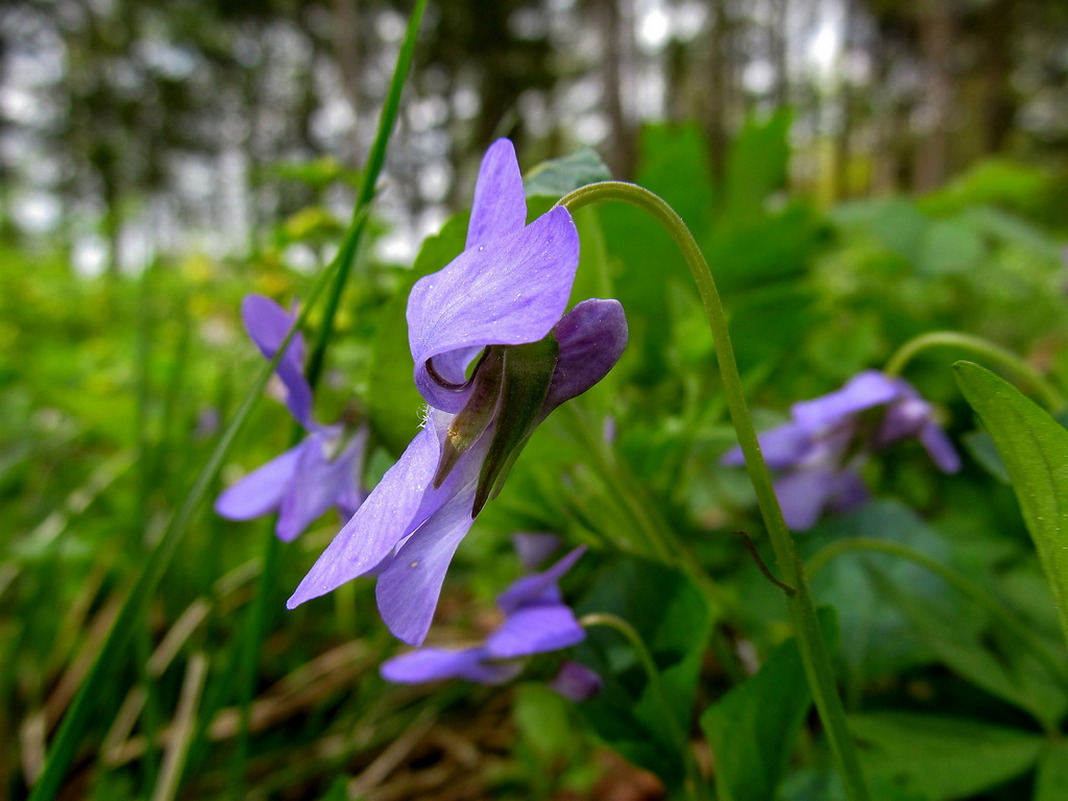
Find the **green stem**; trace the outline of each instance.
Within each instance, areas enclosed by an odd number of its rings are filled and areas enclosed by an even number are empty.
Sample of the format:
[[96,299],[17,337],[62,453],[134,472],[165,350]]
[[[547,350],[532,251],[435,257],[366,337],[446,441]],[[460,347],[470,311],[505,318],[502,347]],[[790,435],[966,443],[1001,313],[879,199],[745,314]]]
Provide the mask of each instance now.
[[995,599],[979,585],[963,574],[925,555],[898,543],[872,538],[856,537],[837,541],[823,548],[810,558],[805,566],[811,577],[834,559],[846,553],[857,551],[875,551],[910,560],[934,573],[956,590],[989,613],[1002,627],[1018,639],[1045,667],[1064,686],[1068,686],[1068,671],[1058,656],[1049,649],[1046,642],[1034,633],[1032,628]]
[[800,648],[807,676],[847,797],[853,801],[866,801],[869,796],[847,725],[844,708],[837,690],[833,668],[824,642],[802,562],[783,518],[749,413],[729,336],[725,313],[710,270],[695,240],[682,219],[662,198],[639,186],[622,182],[602,182],[578,189],[564,197],[558,204],[573,210],[601,201],[618,201],[634,205],[656,219],[668,232],[681,252],[696,284],[714,342],[727,403],[758,503],[779,567],[782,581],[796,589],[796,593],[785,597],[790,619]]
[[920,335],[904,343],[889,359],[884,371],[888,376],[895,377],[901,374],[908,362],[923,350],[934,347],[949,347],[966,350],[985,357],[1008,368],[1029,384],[1033,390],[1041,396],[1049,412],[1058,412],[1067,405],[1063,395],[1035,369],[1010,350],[977,336],[951,331],[936,331]]
[[691,798],[702,799],[707,797],[706,786],[696,765],[688,737],[673,715],[654,660],[639,633],[625,620],[609,613],[592,613],[583,616],[578,623],[584,627],[603,626],[614,629],[625,637],[633,648],[647,677],[650,689],[656,698],[656,707],[663,713],[664,721],[684,763],[687,779],[687,789]]
[[[327,349],[333,333],[336,314],[362,238],[391,135],[394,128],[403,89],[411,64],[419,28],[428,0],[418,0],[411,14],[379,120],[376,136],[369,155],[349,226],[334,258],[325,271],[334,275],[313,349],[307,365],[306,377],[311,388],[315,389],[322,374]],[[264,539],[263,568],[257,580],[254,599],[245,629],[239,680],[241,726],[234,762],[231,766],[231,790],[235,798],[244,797],[244,779],[249,752],[249,733],[253,689],[262,641],[266,631],[271,599],[276,591],[280,557],[280,544],[272,529]],[[293,445],[304,433],[298,426],[294,432]]]

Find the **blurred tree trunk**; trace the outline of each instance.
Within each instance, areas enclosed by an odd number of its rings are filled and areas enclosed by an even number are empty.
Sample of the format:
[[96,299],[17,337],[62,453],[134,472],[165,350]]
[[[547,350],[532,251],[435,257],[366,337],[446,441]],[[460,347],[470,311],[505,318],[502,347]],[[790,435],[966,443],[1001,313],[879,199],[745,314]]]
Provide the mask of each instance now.
[[603,102],[609,123],[607,163],[615,177],[624,178],[632,176],[636,159],[636,148],[634,127],[623,106],[624,82],[624,71],[629,68],[633,74],[634,65],[629,63],[628,55],[632,48],[624,46],[624,36],[633,30],[633,25],[623,25],[622,3],[615,0],[595,0],[593,9],[605,46],[601,68],[603,87]]
[[1016,99],[1011,83],[1013,65],[1011,47],[1015,37],[1015,17],[1013,0],[993,0],[984,8],[982,58],[985,70],[982,104],[982,146],[984,154],[998,153],[1004,147],[1007,136],[1011,130],[1016,112]]
[[729,0],[712,0],[711,7],[712,11],[710,45],[708,53],[708,98],[700,113],[708,143],[713,180],[720,185],[724,179],[728,134],[727,129],[731,31]]
[[[348,102],[355,117],[359,116],[361,111],[360,78],[362,63],[362,51],[359,40],[359,14],[356,0],[333,0],[333,15],[334,25],[331,40],[332,48],[336,57],[342,85]],[[357,129],[355,125],[349,139],[352,164],[359,155]]]
[[951,0],[919,0],[918,14],[920,55],[922,60],[924,80],[917,118],[914,123],[918,129],[912,184],[916,192],[932,191],[943,183],[950,170],[950,123],[955,113],[955,86],[952,71],[952,56],[956,40],[956,19]]
[[790,99],[790,79],[788,63],[788,52],[786,35],[789,6],[789,0],[772,0],[771,15],[767,29],[769,40],[768,50],[773,68],[775,84],[772,93],[773,101],[776,107],[786,106]]

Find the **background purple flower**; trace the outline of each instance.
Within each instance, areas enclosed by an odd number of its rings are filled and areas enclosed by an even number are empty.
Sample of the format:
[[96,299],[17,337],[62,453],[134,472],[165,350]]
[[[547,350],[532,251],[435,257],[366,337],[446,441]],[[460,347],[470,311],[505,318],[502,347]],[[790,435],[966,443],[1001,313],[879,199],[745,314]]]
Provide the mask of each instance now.
[[[310,434],[301,443],[252,472],[221,495],[214,504],[216,512],[227,519],[246,520],[273,512],[279,513],[275,532],[280,539],[290,541],[304,531],[308,525],[334,505],[345,518],[353,515],[364,499],[361,476],[367,437],[366,426],[347,437],[344,427],[320,425],[312,418],[312,390],[303,373],[304,343],[299,331],[292,339],[276,368],[276,374],[284,386],[286,406],[293,416]],[[250,337],[267,359],[273,358],[285,337],[296,322],[296,318],[267,297],[249,294],[242,302],[242,318]]]
[[[774,485],[787,525],[796,530],[806,530],[814,526],[824,511],[845,511],[864,502],[870,495],[859,475],[859,468],[869,453],[905,439],[919,439],[938,468],[946,472],[956,472],[960,467],[959,456],[935,419],[932,407],[903,379],[889,377],[877,370],[860,372],[839,390],[815,399],[794,404],[791,409],[792,421],[759,435],[761,449],[769,468],[779,473]],[[724,456],[724,464],[741,465],[744,461],[740,448],[735,447]],[[881,416],[873,418],[866,413],[884,406]]]
[[377,574],[377,601],[384,621],[397,637],[413,645],[421,644],[430,625],[448,565],[485,501],[499,489],[507,470],[536,426],[557,406],[590,388],[610,370],[622,353],[627,339],[626,319],[617,300],[586,299],[564,315],[578,263],[578,237],[567,209],[554,209],[527,225],[522,180],[511,142],[499,140],[486,153],[479,172],[465,251],[446,267],[417,281],[408,300],[407,317],[415,383],[429,405],[425,426],[320,557],[287,602],[290,608],[330,591],[359,575]]
[[[430,681],[461,678],[485,684],[499,684],[515,678],[523,669],[522,659],[536,654],[552,652],[577,644],[585,638],[585,631],[579,624],[572,611],[562,600],[558,582],[586,550],[580,546],[543,573],[525,576],[514,583],[498,598],[498,604],[505,615],[504,622],[480,644],[462,649],[421,648],[390,659],[381,666],[381,676],[394,683],[421,683]],[[590,670],[574,662],[565,662],[550,686],[573,701],[588,698],[600,688],[600,679]],[[526,559],[532,555],[522,546],[518,546]]]

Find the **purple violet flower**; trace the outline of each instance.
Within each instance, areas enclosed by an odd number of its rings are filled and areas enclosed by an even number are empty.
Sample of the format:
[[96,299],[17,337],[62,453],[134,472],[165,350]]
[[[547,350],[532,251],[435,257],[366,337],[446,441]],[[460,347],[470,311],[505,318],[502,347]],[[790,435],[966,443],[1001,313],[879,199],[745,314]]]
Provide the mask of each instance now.
[[[386,680],[397,683],[416,683],[459,678],[485,684],[500,684],[515,678],[522,671],[524,658],[569,647],[585,639],[585,629],[579,624],[572,611],[562,600],[558,582],[586,550],[580,546],[543,573],[524,576],[510,586],[498,599],[498,604],[505,616],[504,622],[487,637],[484,643],[461,649],[423,647],[387,660],[379,670]],[[565,661],[549,686],[571,700],[583,700],[597,693],[601,686],[600,677],[577,663]]]
[[[310,434],[301,443],[252,472],[221,495],[214,504],[217,513],[231,520],[247,520],[272,512],[278,512],[276,534],[282,540],[290,542],[333,505],[346,518],[351,517],[365,498],[360,479],[367,437],[366,425],[347,438],[343,425],[321,425],[312,418],[312,391],[303,373],[304,345],[301,333],[296,333],[275,369],[285,391],[285,402],[292,415]],[[242,301],[242,317],[249,336],[267,359],[271,359],[296,321],[296,317],[265,296],[248,295]]]
[[[905,439],[918,439],[941,471],[952,473],[960,469],[959,456],[937,422],[932,408],[905,379],[889,377],[879,371],[869,370],[856,375],[840,389],[819,398],[794,404],[791,409],[792,421],[766,432],[759,437],[762,452],[769,468],[779,474],[774,486],[787,525],[794,530],[806,530],[813,527],[824,510],[841,512],[857,507],[868,499],[869,493],[859,474],[859,469],[869,453]],[[735,447],[723,457],[724,464],[740,465],[745,463],[740,448]],[[881,415],[873,417],[865,413],[878,407],[886,407]]]
[[566,208],[556,207],[527,225],[522,179],[511,142],[499,140],[487,151],[479,171],[465,250],[446,267],[417,281],[409,297],[407,315],[415,383],[428,404],[425,425],[311,569],[287,603],[290,608],[329,592],[359,575],[378,574],[377,600],[384,621],[397,637],[415,646],[423,643],[451,557],[488,499],[498,493],[509,468],[536,426],[557,406],[591,388],[614,366],[626,345],[627,327],[622,308],[616,300],[586,299],[564,315],[578,263],[579,243],[574,224]]

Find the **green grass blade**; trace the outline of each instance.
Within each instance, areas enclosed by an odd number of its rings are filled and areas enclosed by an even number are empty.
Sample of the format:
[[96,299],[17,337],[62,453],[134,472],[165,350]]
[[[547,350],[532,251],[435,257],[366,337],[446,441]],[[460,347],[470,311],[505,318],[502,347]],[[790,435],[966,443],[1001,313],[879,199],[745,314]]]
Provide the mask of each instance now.
[[259,399],[279,360],[333,274],[329,267],[318,278],[294,327],[282,342],[274,358],[262,367],[234,418],[227,427],[214,450],[153,550],[146,554],[142,570],[125,600],[96,658],[60,726],[41,775],[31,791],[30,801],[49,801],[55,797],[63,777],[72,760],[78,742],[101,694],[101,688],[111,675],[137,625],[139,616],[170,563],[184,535],[205,497],[236,438]]

